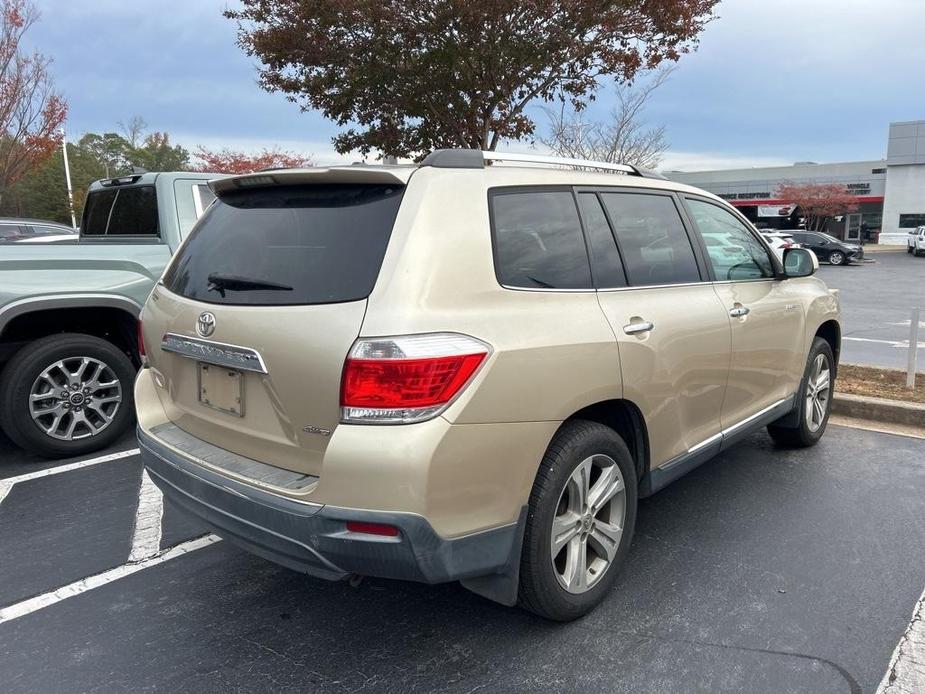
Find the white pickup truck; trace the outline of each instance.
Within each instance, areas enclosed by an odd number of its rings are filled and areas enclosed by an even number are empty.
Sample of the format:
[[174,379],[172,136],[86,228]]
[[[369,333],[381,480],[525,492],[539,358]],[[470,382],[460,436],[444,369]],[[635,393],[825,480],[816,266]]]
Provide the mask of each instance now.
[[925,226],[920,226],[909,232],[907,243],[907,253],[917,256],[925,256]]

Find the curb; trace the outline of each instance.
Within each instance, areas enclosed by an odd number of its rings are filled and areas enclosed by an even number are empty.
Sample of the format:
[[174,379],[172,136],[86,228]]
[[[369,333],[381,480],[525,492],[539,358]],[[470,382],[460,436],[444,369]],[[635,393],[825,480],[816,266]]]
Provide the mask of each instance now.
[[844,416],[879,421],[887,423],[908,425],[921,427],[925,422],[925,404],[907,402],[847,394],[836,392],[834,398],[832,412]]

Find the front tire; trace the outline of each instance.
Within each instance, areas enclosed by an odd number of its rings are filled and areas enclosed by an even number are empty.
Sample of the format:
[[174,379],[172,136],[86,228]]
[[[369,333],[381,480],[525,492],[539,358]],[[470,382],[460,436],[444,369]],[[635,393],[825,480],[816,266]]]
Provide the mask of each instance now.
[[109,446],[125,431],[134,417],[133,390],[135,368],[128,356],[109,342],[90,335],[64,333],[39,339],[21,348],[6,366],[0,379],[0,425],[11,440],[28,451],[50,458],[79,456]]
[[830,264],[835,266],[839,266],[845,264],[846,257],[843,252],[837,251],[830,252],[829,259],[828,259]]
[[797,408],[798,412],[797,424],[793,426],[784,426],[777,424],[768,425],[767,429],[769,434],[776,443],[795,447],[808,447],[816,444],[824,434],[831,410],[834,390],[834,357],[829,343],[821,338],[815,337],[808,358],[802,382],[797,394],[798,402]]
[[637,481],[633,460],[622,438],[607,426],[594,422],[577,420],[565,423],[554,438],[543,459],[531,494],[521,558],[519,604],[533,613],[554,621],[570,621],[585,615],[602,601],[610,590],[626,557],[634,530],[637,505]]

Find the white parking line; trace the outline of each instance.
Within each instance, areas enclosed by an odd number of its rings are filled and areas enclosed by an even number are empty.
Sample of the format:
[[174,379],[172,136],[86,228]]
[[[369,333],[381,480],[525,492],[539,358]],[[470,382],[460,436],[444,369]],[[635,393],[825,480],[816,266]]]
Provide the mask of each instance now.
[[896,647],[887,670],[877,690],[877,694],[920,694],[925,691],[925,591],[923,593],[915,608],[909,625]]
[[139,449],[135,448],[86,460],[24,474],[0,480],[0,504],[13,486],[18,483],[40,478],[55,475],[90,466],[130,457],[139,454]]
[[[843,337],[842,341],[853,341],[871,343],[883,344],[891,346],[895,348],[908,348],[909,344],[909,340],[902,341],[898,341],[878,339],[854,337]],[[925,342],[917,342],[917,349],[921,349],[925,348]]]
[[220,541],[219,537],[212,534],[179,544],[162,553],[139,562],[126,564],[63,586],[57,589],[0,609],[0,624],[22,617],[86,592],[148,568],[164,563],[178,557],[209,546]]
[[142,477],[133,533],[132,547],[129,557],[129,562],[138,562],[152,557],[159,552],[162,533],[163,496],[160,490],[152,481],[146,470],[142,470]]

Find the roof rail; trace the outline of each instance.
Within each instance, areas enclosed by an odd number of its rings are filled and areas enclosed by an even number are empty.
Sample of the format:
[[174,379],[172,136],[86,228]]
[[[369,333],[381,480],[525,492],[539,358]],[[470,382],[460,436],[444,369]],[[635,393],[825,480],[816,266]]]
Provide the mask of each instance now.
[[422,160],[421,166],[431,166],[437,168],[484,168],[487,162],[500,161],[592,169],[665,180],[664,176],[656,172],[632,165],[553,156],[474,150],[476,149],[441,149],[433,152]]

